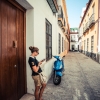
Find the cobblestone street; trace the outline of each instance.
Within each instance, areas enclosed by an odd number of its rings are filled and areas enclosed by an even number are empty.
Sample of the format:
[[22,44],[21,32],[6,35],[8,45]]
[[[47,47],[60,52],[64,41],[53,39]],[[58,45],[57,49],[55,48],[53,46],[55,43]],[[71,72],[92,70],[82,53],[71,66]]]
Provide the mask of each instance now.
[[80,53],[76,52],[69,52],[71,53],[67,53],[69,54],[64,58],[65,68],[64,76],[62,77],[62,81],[60,85],[59,86],[55,86],[52,81],[52,77],[49,81],[46,88],[44,93],[43,96],[44,100],[100,100],[100,64],[99,64],[91,59]]
[[[78,52],[69,52],[65,58],[64,57],[64,61],[65,69],[64,74],[62,78],[62,81],[60,85],[56,86],[53,83],[53,81],[52,76],[48,83],[43,95],[43,99],[46,100],[100,100],[100,64],[99,64],[91,59],[82,54]],[[32,95],[27,94],[24,96],[25,97],[19,100],[34,100]]]

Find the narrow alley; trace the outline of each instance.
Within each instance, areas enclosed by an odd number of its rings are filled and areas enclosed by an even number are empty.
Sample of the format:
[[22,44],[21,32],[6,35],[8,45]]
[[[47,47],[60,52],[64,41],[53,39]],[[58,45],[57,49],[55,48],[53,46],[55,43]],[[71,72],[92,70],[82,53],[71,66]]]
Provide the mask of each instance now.
[[65,66],[65,70],[63,78],[62,76],[62,81],[60,85],[58,86],[53,85],[52,78],[50,80],[47,85],[46,89],[43,95],[44,100],[100,100],[100,64],[99,64],[91,59],[80,53],[76,52],[71,52],[64,58]]
[[[43,95],[43,99],[46,100],[100,100],[100,64],[85,56],[85,55],[78,52],[69,52],[64,59],[65,70],[64,74],[62,78],[62,81],[60,85],[56,86],[53,84],[52,77],[51,78],[48,83]],[[32,95],[30,95],[26,94],[21,100],[34,100]]]
[[[43,100],[100,100],[100,0],[41,0],[0,0],[0,100],[34,100],[41,99],[43,93]],[[61,65],[58,67],[61,68],[56,70],[60,72],[55,72],[55,76],[63,76],[58,79],[62,82],[58,85],[54,85],[53,80],[54,79],[53,74],[53,70],[55,63],[55,59],[53,55],[63,57],[65,69],[63,75],[60,71],[62,72]],[[41,79],[42,70],[45,75],[47,80],[47,85],[45,89],[45,84],[41,85],[42,77]],[[61,64],[61,62],[58,63]]]

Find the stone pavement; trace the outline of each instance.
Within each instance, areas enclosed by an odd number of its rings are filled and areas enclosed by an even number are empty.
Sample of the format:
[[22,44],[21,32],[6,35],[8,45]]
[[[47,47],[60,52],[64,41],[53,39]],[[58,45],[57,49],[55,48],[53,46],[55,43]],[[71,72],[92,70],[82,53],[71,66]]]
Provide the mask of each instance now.
[[[53,84],[52,77],[51,78],[48,83],[43,95],[44,100],[100,100],[100,64],[99,64],[91,59],[82,54],[78,52],[69,52],[64,59],[65,70],[64,74],[62,78],[62,81],[60,85],[56,86]],[[21,99],[22,100],[32,100],[32,98],[30,99]],[[30,97],[32,97],[31,95],[29,96],[27,93],[27,96],[25,98],[28,96]]]

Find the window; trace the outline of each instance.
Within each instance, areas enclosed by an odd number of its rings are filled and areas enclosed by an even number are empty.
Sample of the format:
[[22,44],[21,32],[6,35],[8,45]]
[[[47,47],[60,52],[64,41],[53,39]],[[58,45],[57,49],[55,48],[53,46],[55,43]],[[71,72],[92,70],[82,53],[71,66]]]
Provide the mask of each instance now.
[[91,36],[91,52],[93,52],[94,46],[94,36]]
[[58,44],[59,42],[58,46],[60,46],[58,48],[59,52],[58,52],[60,55],[61,51],[61,34],[59,32],[59,37]]
[[89,44],[89,38],[87,38],[87,50],[88,52]]
[[63,36],[62,38],[62,53],[63,51]]
[[64,39],[64,50],[68,49],[67,48],[67,43]]
[[72,35],[71,38],[71,42],[75,42],[75,35]]
[[52,27],[51,23],[47,20],[46,21],[46,60],[50,60],[48,59],[52,58]]

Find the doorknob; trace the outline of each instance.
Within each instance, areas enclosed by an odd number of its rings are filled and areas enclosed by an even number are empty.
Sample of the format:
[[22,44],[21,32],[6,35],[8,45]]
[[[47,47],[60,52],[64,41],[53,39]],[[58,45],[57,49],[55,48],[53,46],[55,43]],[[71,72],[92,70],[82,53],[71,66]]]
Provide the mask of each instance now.
[[17,48],[17,41],[13,41],[13,48]]
[[15,68],[18,66],[14,65]]

